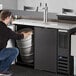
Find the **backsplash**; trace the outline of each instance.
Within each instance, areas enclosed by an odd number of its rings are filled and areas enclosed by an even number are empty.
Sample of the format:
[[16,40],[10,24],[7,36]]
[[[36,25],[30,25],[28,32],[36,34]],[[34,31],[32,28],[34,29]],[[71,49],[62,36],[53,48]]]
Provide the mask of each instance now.
[[[28,11],[18,10],[12,10],[10,11],[14,14],[12,15],[17,15],[23,17],[24,18],[35,19],[39,19],[43,20],[43,12]],[[54,13],[48,13],[48,19],[57,19],[57,16],[56,15],[58,14]]]

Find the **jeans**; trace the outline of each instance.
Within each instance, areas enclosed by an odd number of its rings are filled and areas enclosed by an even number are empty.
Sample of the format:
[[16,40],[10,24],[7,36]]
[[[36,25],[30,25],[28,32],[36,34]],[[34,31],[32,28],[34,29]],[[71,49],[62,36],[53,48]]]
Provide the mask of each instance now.
[[2,73],[3,72],[7,72],[11,64],[15,59],[18,55],[19,54],[19,50],[16,48],[5,48],[1,50],[0,53],[0,72]]

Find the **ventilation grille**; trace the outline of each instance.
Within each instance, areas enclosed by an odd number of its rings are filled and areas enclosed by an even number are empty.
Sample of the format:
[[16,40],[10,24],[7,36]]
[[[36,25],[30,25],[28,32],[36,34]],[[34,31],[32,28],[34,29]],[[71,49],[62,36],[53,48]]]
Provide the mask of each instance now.
[[69,74],[69,69],[68,62],[68,60],[69,62],[68,57],[63,56],[59,56],[58,59],[58,73],[65,74]]

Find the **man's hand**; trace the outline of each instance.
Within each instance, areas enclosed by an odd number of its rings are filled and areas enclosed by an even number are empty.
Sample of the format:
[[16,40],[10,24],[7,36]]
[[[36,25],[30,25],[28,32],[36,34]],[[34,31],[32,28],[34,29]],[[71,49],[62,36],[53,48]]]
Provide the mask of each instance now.
[[34,34],[31,32],[26,32],[28,33],[22,32],[20,33],[24,35],[24,38],[27,38],[28,36]]

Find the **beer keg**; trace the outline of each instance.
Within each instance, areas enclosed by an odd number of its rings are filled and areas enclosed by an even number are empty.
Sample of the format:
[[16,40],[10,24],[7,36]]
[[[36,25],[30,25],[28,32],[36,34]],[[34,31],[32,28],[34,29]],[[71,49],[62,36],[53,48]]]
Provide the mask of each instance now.
[[[18,49],[19,48],[22,61],[29,64],[29,63],[33,63],[33,55],[32,42],[32,35],[27,36],[29,37],[19,40],[15,41],[17,42]],[[31,31],[32,33],[32,29],[29,28],[25,28],[18,31],[19,32],[30,32]]]

